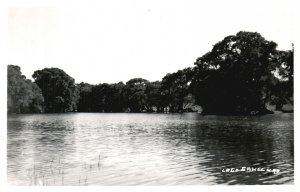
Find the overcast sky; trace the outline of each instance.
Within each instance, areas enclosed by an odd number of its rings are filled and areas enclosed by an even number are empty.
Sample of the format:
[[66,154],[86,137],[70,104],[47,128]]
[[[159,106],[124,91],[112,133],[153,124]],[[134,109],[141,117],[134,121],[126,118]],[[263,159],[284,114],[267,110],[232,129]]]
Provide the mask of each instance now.
[[94,84],[107,82],[112,83],[121,81],[125,82],[132,78],[141,77],[151,81],[160,80],[166,73],[193,66],[194,60],[211,50],[212,46],[226,36],[235,34],[239,31],[246,31],[259,32],[268,40],[272,40],[278,43],[278,49],[285,50],[291,49],[291,45],[294,41],[295,29],[294,7],[289,0],[282,1],[256,0],[247,1],[237,0],[209,0],[205,1],[201,0],[118,0],[46,1],[42,4],[41,1],[12,1],[9,8],[8,25],[8,58],[9,64],[19,65],[26,77],[30,78],[34,71],[48,67],[57,67],[62,69],[75,79],[78,84],[82,81]]

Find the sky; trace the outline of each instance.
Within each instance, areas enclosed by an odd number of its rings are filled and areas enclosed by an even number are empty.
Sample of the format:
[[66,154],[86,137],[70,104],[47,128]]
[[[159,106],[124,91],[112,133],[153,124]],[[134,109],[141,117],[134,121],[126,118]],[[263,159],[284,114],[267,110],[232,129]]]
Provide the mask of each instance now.
[[31,0],[27,1],[13,0],[8,3],[8,64],[19,65],[23,74],[30,79],[34,71],[49,67],[57,67],[63,70],[75,79],[76,83],[85,82],[92,84],[126,82],[133,78],[140,77],[150,81],[161,80],[164,75],[188,67],[192,67],[196,59],[212,49],[213,45],[228,35],[234,35],[240,31],[259,32],[264,38],[277,42],[279,50],[289,50],[294,42],[295,34],[295,7],[292,0],[279,1],[259,0],[244,1],[238,0],[147,0],[85,0],[71,1],[65,0],[55,1]]

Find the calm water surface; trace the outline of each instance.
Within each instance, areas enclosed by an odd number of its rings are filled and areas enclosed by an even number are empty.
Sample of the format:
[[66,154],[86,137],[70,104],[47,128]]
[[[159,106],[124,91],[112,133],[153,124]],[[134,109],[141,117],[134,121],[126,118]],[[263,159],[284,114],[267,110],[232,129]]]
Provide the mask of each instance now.
[[[16,115],[8,116],[7,167],[8,183],[12,185],[179,185],[236,184],[294,184],[294,143],[293,114],[277,114],[261,116],[203,116],[194,113],[178,114],[170,114],[82,113],[72,114],[50,114]],[[263,167],[281,170],[276,174],[270,172],[250,172],[228,173],[221,172],[223,168],[240,168],[244,166],[257,168]]]

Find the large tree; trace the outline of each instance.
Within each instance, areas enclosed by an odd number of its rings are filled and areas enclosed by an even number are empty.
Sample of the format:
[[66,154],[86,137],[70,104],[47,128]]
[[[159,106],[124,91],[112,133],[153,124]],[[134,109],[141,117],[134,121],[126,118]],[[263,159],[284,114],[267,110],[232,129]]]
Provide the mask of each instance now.
[[190,86],[194,73],[194,71],[190,68],[185,68],[174,73],[168,74],[162,79],[161,86],[162,102],[165,107],[168,107],[170,112],[183,112],[184,108],[187,103],[189,93],[191,93]]
[[148,84],[149,84],[149,81],[141,78],[134,78],[126,82],[126,86],[124,90],[124,94],[126,98],[127,96],[127,105],[130,112],[141,112],[147,110],[147,97],[145,92]]
[[23,75],[22,76],[21,70],[19,66],[12,65],[8,65],[8,69],[7,73],[8,77],[7,91],[8,103],[7,102],[8,113],[29,113],[42,112],[43,110],[43,101],[44,99],[41,92],[40,88],[34,83]]
[[35,82],[40,88],[44,97],[45,108],[45,112],[55,113],[58,112],[66,112],[75,111],[77,108],[76,104],[79,96],[77,87],[76,87],[74,79],[62,70],[57,68],[44,68],[43,70],[39,70],[35,71],[32,77],[34,78]]
[[197,59],[195,63],[196,67],[195,69],[196,73],[193,83],[196,97],[196,102],[203,107],[203,113],[210,114],[238,114],[261,113],[267,113],[268,111],[265,106],[267,99],[270,95],[267,92],[269,84],[274,80],[274,73],[280,64],[276,58],[277,51],[276,48],[277,44],[262,37],[259,33],[249,32],[240,32],[235,35],[225,37],[223,40],[214,45],[213,49],[203,56]]

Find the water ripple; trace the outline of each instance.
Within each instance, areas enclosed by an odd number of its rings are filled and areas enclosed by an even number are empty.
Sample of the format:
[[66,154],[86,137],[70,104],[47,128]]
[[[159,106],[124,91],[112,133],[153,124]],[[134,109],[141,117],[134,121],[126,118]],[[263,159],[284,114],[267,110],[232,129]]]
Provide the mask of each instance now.
[[[278,114],[252,117],[210,116],[202,116],[194,113],[188,114],[123,114],[83,113],[81,114],[50,114],[28,115],[14,115],[8,117],[7,166],[9,184],[14,185],[173,185],[226,184],[230,185],[239,184],[294,184],[294,149],[293,114]],[[265,167],[281,170],[277,174],[266,172],[252,172],[224,173],[221,169],[232,168],[239,168],[244,167]]]

